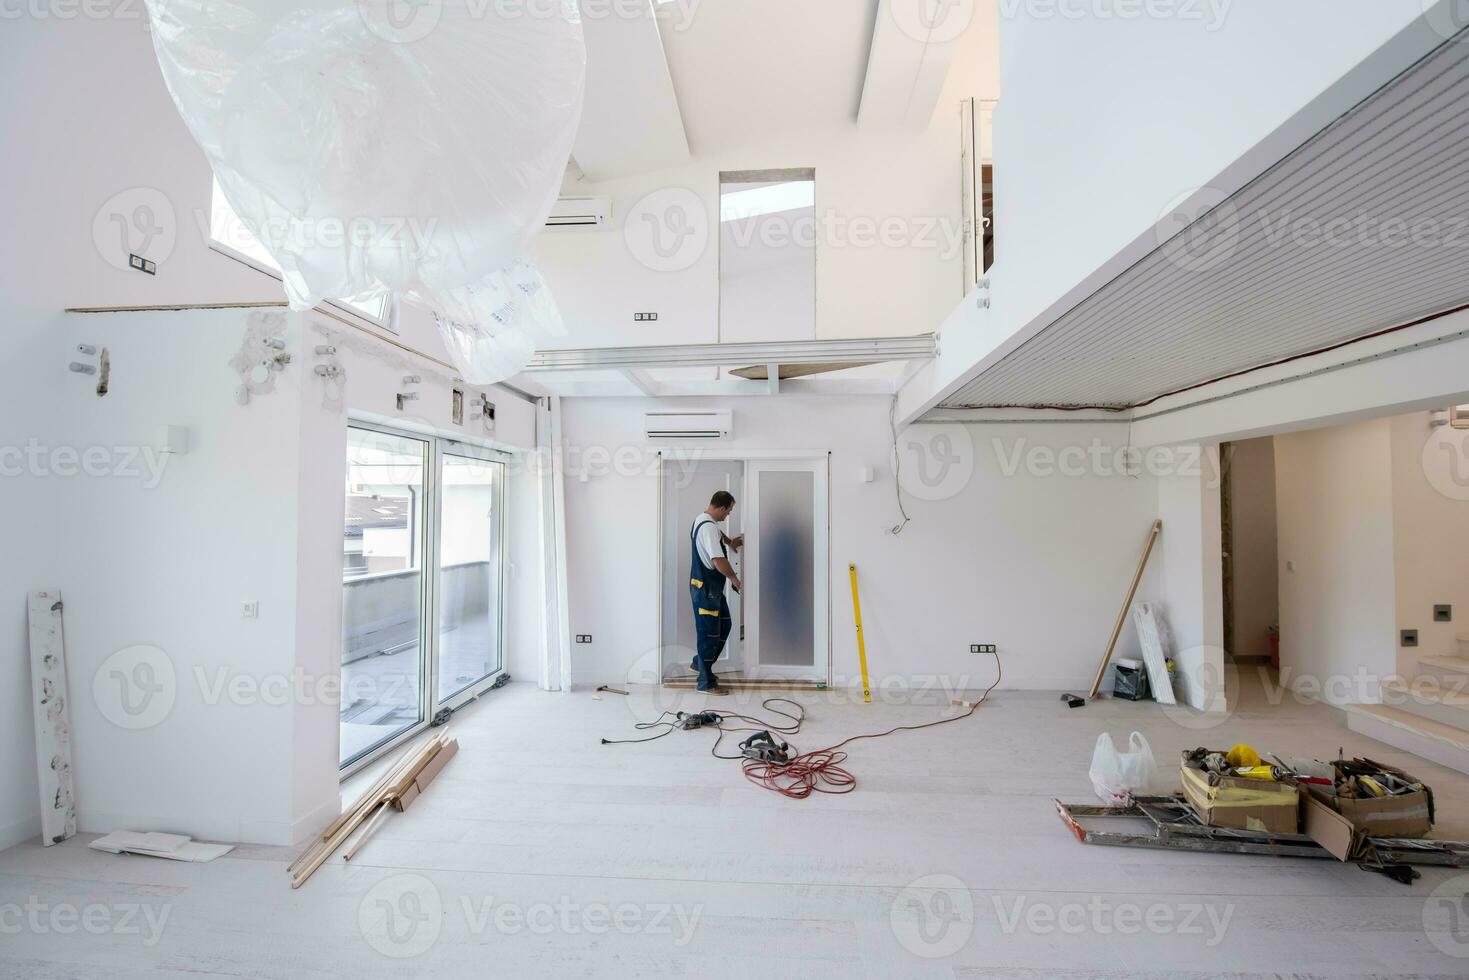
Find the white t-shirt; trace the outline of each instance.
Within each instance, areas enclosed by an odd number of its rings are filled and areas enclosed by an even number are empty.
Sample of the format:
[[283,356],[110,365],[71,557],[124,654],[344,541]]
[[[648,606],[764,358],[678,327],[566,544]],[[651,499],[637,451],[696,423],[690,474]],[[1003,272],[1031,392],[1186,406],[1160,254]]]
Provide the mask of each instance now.
[[699,527],[695,539],[700,558],[706,568],[714,568],[713,559],[727,557],[721,547],[722,537],[717,523],[705,513],[701,512],[691,526],[691,534],[694,527]]

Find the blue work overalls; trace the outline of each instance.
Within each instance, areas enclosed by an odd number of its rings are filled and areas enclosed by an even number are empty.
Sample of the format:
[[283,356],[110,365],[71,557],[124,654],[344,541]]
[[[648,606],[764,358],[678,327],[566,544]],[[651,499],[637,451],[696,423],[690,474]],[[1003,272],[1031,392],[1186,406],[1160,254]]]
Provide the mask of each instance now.
[[[714,568],[704,565],[697,544],[697,534],[704,523],[716,523],[707,517],[696,522],[690,532],[691,552],[690,592],[694,614],[697,640],[697,653],[691,665],[698,674],[697,688],[704,691],[718,684],[712,667],[721,654],[732,630],[732,617],[725,595],[726,576]],[[728,558],[727,549],[722,540],[720,546],[723,557]]]

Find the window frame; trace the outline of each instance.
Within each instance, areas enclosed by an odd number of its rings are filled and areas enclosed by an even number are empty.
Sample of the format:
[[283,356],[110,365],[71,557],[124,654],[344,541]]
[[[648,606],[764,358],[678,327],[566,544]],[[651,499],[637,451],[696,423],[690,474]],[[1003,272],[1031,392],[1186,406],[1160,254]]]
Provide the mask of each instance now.
[[[211,180],[209,220],[207,234],[208,246],[210,250],[241,263],[256,271],[269,276],[279,282],[283,282],[283,275],[280,270],[268,265],[253,257],[214,237],[213,215],[217,202],[229,207],[227,200],[216,202],[215,195],[219,189],[217,181]],[[337,299],[327,299],[322,301],[336,311],[356,318],[371,325],[397,335],[399,306],[396,296],[388,292],[386,296],[385,311],[382,317],[375,316],[345,300]],[[236,213],[230,208],[235,221],[240,223],[239,232],[253,236]]]

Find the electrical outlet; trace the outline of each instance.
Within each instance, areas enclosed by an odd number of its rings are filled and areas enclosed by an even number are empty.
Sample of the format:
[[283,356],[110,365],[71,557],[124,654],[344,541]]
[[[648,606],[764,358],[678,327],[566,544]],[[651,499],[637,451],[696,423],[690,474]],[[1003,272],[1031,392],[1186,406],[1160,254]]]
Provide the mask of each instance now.
[[1405,629],[1401,631],[1401,646],[1406,647],[1418,647],[1418,629]]
[[634,322],[653,321],[658,320],[658,314],[655,312],[641,312],[643,313],[634,312]]
[[245,601],[241,603],[241,616],[245,619],[257,619],[259,615],[259,605],[258,601],[252,600],[250,601]]
[[1436,604],[1433,608],[1433,622],[1452,622],[1452,606],[1448,604]]
[[576,642],[579,644],[588,644],[592,643],[592,634],[576,634]]
[[981,651],[981,644],[970,644],[970,654],[979,654]]
[[129,255],[129,264],[131,268],[145,273],[151,275],[156,275],[156,262],[131,253]]
[[993,644],[971,644],[970,651],[972,654],[997,653],[997,646]]

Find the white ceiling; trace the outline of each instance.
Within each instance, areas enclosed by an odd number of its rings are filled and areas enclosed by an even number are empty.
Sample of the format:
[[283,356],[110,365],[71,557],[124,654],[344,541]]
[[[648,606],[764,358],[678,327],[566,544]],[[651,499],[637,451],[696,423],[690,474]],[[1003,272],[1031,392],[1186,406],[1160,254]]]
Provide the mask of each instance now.
[[[1449,42],[1278,163],[946,399],[944,408],[1066,405],[1135,406],[1158,396],[1428,317],[1469,301],[1469,46]],[[1333,241],[1323,237],[1335,221]]]
[[774,136],[855,120],[860,101],[879,0],[684,0],[661,5],[658,11],[663,42],[691,146],[695,154],[759,144]]

